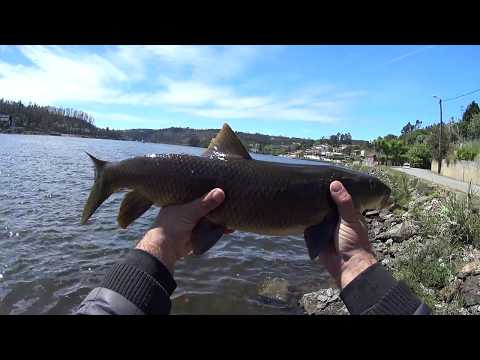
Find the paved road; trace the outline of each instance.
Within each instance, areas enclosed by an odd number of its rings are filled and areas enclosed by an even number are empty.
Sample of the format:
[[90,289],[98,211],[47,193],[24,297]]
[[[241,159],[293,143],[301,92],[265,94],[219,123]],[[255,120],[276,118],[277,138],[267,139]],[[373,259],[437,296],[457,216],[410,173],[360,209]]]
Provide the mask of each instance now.
[[[416,177],[438,184],[444,186],[453,190],[459,191],[467,193],[468,189],[468,183],[457,180],[443,176],[437,174],[425,169],[412,168],[392,167],[394,169]],[[472,189],[475,194],[480,194],[480,186],[472,184]]]

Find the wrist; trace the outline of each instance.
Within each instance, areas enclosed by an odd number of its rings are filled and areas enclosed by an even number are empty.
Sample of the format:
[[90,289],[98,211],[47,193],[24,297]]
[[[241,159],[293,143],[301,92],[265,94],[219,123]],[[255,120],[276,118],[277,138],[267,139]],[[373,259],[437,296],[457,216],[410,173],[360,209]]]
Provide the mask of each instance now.
[[148,231],[142,239],[136,246],[136,249],[142,250],[148,253],[158,259],[169,271],[173,276],[176,259],[177,261],[175,250],[171,247],[166,239],[165,235],[160,228],[155,228]]
[[377,260],[372,253],[366,250],[359,250],[343,262],[338,280],[340,287],[342,290],[353,280],[364,271],[371,266],[377,263]]

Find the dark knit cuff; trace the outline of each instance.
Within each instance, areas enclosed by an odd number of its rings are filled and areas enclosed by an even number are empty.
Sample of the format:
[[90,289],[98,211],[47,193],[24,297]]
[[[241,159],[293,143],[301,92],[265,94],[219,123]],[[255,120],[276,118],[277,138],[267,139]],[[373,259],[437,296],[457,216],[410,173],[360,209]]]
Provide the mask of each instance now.
[[153,256],[147,252],[139,249],[131,249],[127,255],[123,263],[131,265],[138,269],[143,271],[152,276],[155,280],[161,284],[164,289],[168,292],[169,296],[173,293],[177,286],[175,281],[170,272],[163,263]]
[[413,314],[422,302],[414,295],[405,284],[394,279],[392,275],[384,268],[382,264],[376,263],[365,270],[347,285],[343,290],[340,295],[347,308],[351,314]]
[[170,297],[177,285],[169,272],[162,263],[149,254],[141,250],[131,250],[123,262],[115,264],[112,269],[108,272],[101,286],[116,292],[123,296],[147,314],[169,314],[171,307],[171,302]]

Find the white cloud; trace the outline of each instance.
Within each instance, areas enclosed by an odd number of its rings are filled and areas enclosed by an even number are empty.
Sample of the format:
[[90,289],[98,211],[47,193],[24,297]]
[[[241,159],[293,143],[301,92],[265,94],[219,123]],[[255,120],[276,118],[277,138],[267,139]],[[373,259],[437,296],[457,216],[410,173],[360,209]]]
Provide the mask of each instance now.
[[97,125],[104,126],[108,123],[112,123],[115,124],[114,129],[123,129],[132,128],[131,123],[136,125],[132,127],[158,127],[167,124],[166,122],[161,120],[162,119],[141,116],[137,116],[123,113],[114,113],[91,111],[86,111],[95,118]]
[[174,66],[190,67],[192,78],[205,80],[230,78],[239,74],[244,70],[254,61],[258,54],[265,47],[257,46],[207,46],[203,45],[193,46],[171,45],[153,45],[144,47],[160,60]]
[[118,95],[119,91],[115,89],[115,83],[127,81],[127,76],[105,59],[95,54],[86,54],[78,52],[68,52],[57,47],[31,46],[23,46],[18,49],[33,65],[12,65],[0,60],[0,97],[14,100],[19,99],[47,105],[71,101],[100,102],[105,101]]
[[[164,110],[217,119],[245,119],[332,122],[339,118],[351,101],[366,94],[358,91],[341,91],[330,85],[311,85],[284,93],[278,92],[260,95],[253,93],[241,95],[234,85],[242,82],[233,79],[245,73],[248,69],[270,47],[246,46],[120,46],[109,48],[101,56],[82,47],[23,46],[18,49],[31,64],[25,65],[8,63],[0,59],[0,97],[15,100],[29,101],[47,105],[65,104],[70,102],[90,104],[145,106],[160,107]],[[114,110],[112,113],[91,113],[103,120],[137,123],[150,122],[150,119],[120,114]]]

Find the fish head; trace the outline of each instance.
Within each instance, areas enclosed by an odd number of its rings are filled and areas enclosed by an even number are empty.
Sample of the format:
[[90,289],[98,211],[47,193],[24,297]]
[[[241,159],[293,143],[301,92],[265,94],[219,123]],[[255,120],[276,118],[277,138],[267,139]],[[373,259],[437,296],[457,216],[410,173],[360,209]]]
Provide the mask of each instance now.
[[386,208],[393,203],[393,199],[391,197],[391,189],[379,179],[377,177],[367,174],[358,172],[360,173],[353,173],[343,177],[340,181],[342,182],[351,195],[353,199],[356,208],[361,211]]

